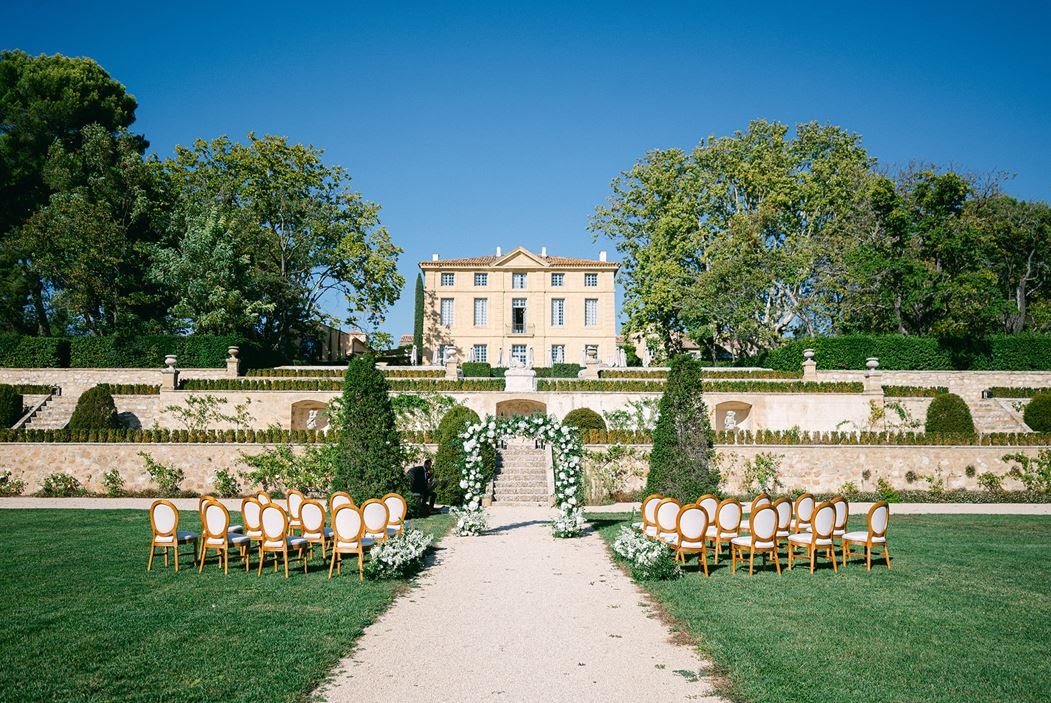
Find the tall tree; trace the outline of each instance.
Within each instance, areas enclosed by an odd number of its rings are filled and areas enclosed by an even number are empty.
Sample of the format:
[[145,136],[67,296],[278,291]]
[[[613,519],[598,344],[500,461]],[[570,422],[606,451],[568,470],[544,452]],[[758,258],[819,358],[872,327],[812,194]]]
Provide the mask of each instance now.
[[378,218],[379,206],[350,189],[350,178],[344,168],[323,163],[321,148],[290,143],[284,138],[270,135],[259,138],[250,133],[246,144],[233,142],[224,136],[211,141],[197,140],[192,147],[177,147],[175,157],[167,163],[185,202],[214,203],[221,207],[239,254],[249,255],[256,280],[254,288],[260,292],[267,311],[261,315],[258,327],[261,336],[273,349],[288,349],[300,338],[313,332],[319,322],[336,322],[321,309],[322,300],[333,293],[344,295],[349,315],[343,321],[352,325],[376,326],[382,322],[386,311],[396,299],[404,281],[395,268],[401,249],[395,246]]
[[[13,240],[27,220],[48,202],[51,190],[45,181],[44,170],[51,149],[57,143],[69,152],[80,148],[84,126],[96,124],[113,135],[131,125],[135,118],[136,100],[92,59],[42,55],[34,57],[18,50],[0,52],[0,272],[0,326],[18,331],[48,334],[58,330],[51,330],[45,284],[28,269],[34,253],[14,247]],[[140,153],[146,146],[145,140],[138,136]]]
[[420,363],[423,351],[424,304],[424,287],[422,273],[417,275],[415,290],[415,299],[414,322],[413,343],[415,347],[415,363]]

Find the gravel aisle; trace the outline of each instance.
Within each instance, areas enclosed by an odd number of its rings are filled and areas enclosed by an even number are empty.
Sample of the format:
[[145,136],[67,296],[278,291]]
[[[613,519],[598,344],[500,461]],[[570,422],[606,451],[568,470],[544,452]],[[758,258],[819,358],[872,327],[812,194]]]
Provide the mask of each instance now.
[[352,655],[341,662],[332,681],[319,692],[330,701],[405,701],[492,700],[517,701],[584,700],[722,700],[712,696],[705,664],[690,647],[672,644],[669,629],[646,608],[643,594],[611,562],[597,533],[581,539],[555,540],[550,536],[549,509],[536,507],[490,508],[489,530],[484,536],[467,538],[450,536],[443,540],[435,563],[422,574],[417,587],[400,597],[380,619],[366,630]]

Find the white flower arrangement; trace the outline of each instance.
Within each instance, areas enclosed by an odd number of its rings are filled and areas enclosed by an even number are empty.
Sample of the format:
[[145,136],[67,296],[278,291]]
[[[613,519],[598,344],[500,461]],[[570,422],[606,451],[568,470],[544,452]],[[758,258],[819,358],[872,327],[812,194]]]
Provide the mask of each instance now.
[[666,543],[650,538],[628,526],[622,526],[612,546],[613,551],[630,563],[633,576],[641,580],[678,578],[682,573],[679,564],[675,561],[674,552]]
[[395,535],[373,546],[370,550],[365,566],[366,573],[372,578],[400,578],[416,570],[422,563],[424,555],[433,542],[433,537],[417,529],[408,529],[403,534]]

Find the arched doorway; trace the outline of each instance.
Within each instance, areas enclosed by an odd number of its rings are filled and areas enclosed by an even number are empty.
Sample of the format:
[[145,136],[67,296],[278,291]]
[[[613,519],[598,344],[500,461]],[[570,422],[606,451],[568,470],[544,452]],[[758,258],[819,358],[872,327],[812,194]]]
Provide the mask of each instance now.
[[510,417],[516,415],[542,415],[546,414],[546,406],[543,402],[525,399],[513,399],[499,402],[496,404],[496,417]]

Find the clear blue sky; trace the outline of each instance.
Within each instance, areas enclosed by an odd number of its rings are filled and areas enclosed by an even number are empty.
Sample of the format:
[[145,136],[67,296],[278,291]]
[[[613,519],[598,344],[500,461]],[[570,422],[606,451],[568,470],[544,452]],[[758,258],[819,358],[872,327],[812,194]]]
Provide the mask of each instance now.
[[916,159],[976,172],[1006,171],[1014,175],[1005,190],[1021,198],[1047,200],[1051,194],[1051,43],[1047,35],[1051,11],[1039,4],[881,3],[870,11],[845,2],[799,9],[796,3],[750,3],[746,11],[715,4],[563,3],[494,10],[489,3],[331,3],[266,4],[194,3],[104,3],[17,2],[4,6],[0,47],[93,57],[139,99],[137,124],[160,156],[195,138],[270,132],[326,148],[327,160],[347,166],[359,191],[383,205],[382,219],[404,252],[400,267],[407,280],[406,292],[388,317],[388,332],[411,332],[415,264],[437,250],[444,257],[476,255],[519,244],[561,255],[592,256],[609,243],[594,243],[586,229],[589,214],[608,194],[610,180],[650,148],[694,145],[703,136],[730,134],[756,117],[793,123],[816,120],[860,132],[869,151],[890,168]]

